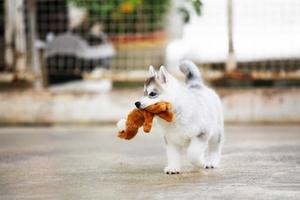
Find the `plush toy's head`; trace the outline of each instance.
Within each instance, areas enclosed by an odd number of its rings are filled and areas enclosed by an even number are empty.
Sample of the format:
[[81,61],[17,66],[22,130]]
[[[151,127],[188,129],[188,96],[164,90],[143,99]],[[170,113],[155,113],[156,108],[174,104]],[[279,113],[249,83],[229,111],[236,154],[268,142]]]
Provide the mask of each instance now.
[[118,126],[120,130],[118,136],[119,137],[123,139],[127,139],[128,140],[133,138],[137,133],[139,128],[142,126],[144,127],[144,132],[150,132],[150,131],[152,127],[152,122],[155,115],[157,115],[161,118],[169,122],[173,120],[174,116],[172,112],[170,112],[171,106],[171,104],[167,102],[159,102],[161,103],[156,103],[147,107],[144,109],[135,109],[131,111],[127,117],[127,120],[121,120],[118,122]]
[[120,130],[118,136],[119,137],[123,139],[127,139],[128,140],[133,138],[137,133],[139,128],[143,125],[145,120],[144,116],[143,111],[138,109],[134,109],[129,114],[128,113],[127,120],[123,119],[120,120],[117,125],[118,126]]

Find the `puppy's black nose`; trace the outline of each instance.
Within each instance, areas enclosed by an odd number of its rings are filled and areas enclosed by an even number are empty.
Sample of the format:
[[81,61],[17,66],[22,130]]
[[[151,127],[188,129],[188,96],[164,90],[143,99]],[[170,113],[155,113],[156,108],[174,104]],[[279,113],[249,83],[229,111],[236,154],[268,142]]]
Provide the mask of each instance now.
[[140,108],[141,104],[138,100],[136,103],[135,101],[135,106],[138,108]]

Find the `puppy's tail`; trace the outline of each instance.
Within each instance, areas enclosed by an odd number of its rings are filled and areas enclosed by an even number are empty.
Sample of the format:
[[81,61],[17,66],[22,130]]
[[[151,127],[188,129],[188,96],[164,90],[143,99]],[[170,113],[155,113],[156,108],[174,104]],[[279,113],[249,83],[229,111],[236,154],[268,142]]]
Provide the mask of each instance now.
[[187,84],[192,84],[196,86],[197,85],[201,86],[203,83],[202,77],[200,72],[198,68],[192,61],[188,60],[184,60],[180,63],[179,67],[181,71],[185,76],[186,78],[185,80]]

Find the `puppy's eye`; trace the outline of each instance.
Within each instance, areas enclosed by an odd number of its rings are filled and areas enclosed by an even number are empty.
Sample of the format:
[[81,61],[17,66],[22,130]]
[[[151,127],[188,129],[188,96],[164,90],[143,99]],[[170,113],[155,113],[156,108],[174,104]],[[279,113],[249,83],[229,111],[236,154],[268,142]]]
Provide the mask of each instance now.
[[157,93],[153,92],[152,92],[148,95],[151,97],[153,97],[157,95]]

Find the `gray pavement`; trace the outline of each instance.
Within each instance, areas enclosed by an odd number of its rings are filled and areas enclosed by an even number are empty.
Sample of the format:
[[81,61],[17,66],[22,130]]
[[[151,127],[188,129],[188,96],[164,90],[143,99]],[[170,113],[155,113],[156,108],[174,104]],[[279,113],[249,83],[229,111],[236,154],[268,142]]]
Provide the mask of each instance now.
[[266,126],[256,125],[226,125],[226,138],[221,165],[219,169],[195,171],[189,163],[185,161],[182,174],[169,176],[162,173],[165,163],[165,154],[160,129],[155,129],[151,134],[140,134],[130,142],[118,139],[115,133],[116,129],[112,126],[87,127],[28,127],[0,128],[0,200],[13,199],[130,199],[277,199],[300,199],[300,126],[294,125],[271,125]]

